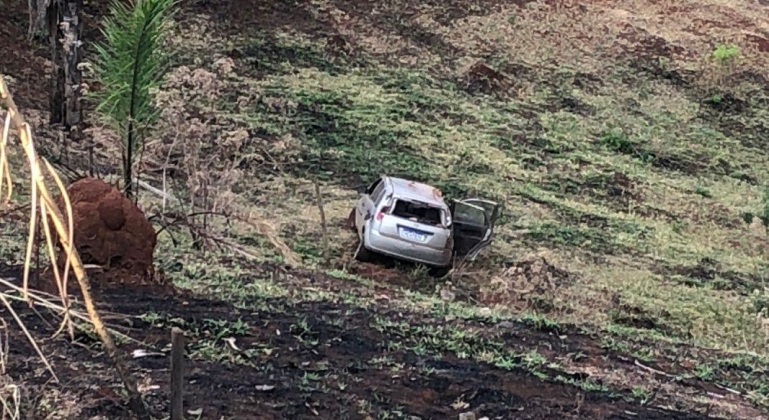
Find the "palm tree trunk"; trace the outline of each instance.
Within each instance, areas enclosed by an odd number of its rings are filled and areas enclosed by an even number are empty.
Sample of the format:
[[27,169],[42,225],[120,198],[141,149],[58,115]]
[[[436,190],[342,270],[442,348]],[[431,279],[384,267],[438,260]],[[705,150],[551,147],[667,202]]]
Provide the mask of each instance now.
[[72,140],[80,140],[83,116],[81,99],[82,95],[82,75],[79,65],[82,60],[82,27],[80,17],[80,11],[82,7],[82,0],[51,0],[47,14],[49,30],[49,36],[52,52],[52,60],[56,68],[55,84],[52,94],[50,107],[52,124],[62,124]]
[[64,119],[63,113],[64,95],[64,71],[60,64],[62,61],[61,57],[63,52],[59,40],[60,35],[59,31],[60,13],[59,8],[60,4],[60,0],[50,0],[47,11],[48,33],[51,51],[51,61],[54,66],[53,85],[51,90],[50,105],[50,124],[62,124]]

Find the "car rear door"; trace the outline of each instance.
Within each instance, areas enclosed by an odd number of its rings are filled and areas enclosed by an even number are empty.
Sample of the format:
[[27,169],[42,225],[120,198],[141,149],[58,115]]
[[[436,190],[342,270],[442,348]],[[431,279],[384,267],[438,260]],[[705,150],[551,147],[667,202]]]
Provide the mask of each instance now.
[[491,243],[495,223],[501,212],[501,207],[498,203],[488,200],[473,198],[462,200],[453,200],[452,205],[452,214],[454,230],[455,256],[464,257],[472,261],[481,250]]

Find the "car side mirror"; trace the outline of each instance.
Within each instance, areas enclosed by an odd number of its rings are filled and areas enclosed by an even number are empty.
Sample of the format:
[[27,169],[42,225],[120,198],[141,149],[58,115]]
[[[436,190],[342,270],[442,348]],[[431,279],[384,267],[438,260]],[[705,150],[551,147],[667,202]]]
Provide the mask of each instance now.
[[364,185],[356,187],[356,190],[358,194],[364,194],[366,192],[367,188],[367,186]]

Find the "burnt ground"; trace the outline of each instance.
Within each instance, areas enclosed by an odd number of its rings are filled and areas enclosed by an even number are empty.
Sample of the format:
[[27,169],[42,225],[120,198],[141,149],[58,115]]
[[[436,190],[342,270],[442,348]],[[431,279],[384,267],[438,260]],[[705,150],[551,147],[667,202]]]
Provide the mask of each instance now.
[[[496,361],[497,365],[456,357],[448,347],[457,346],[473,353],[478,346],[488,346],[502,352],[524,346],[545,348],[555,354],[584,354],[586,363],[610,365],[624,363],[621,358],[612,358],[591,338],[576,331],[539,329],[522,323],[505,322],[488,324],[470,320],[451,326],[416,313],[400,312],[377,306],[367,308],[317,301],[291,302],[275,298],[253,303],[255,310],[238,309],[228,303],[196,297],[186,293],[168,295],[124,286],[120,288],[95,288],[103,312],[113,327],[141,343],[121,340],[120,350],[139,379],[147,402],[158,414],[168,411],[169,379],[169,327],[180,326],[188,337],[185,394],[185,408],[193,411],[202,409],[202,419],[239,418],[280,419],[340,418],[404,418],[445,419],[469,410],[490,418],[553,419],[707,419],[712,417],[650,408],[618,392],[615,396],[562,383],[585,381],[584,375],[564,373],[543,365],[534,371],[519,357]],[[78,419],[102,414],[114,419],[129,419],[117,382],[97,341],[86,333],[78,335],[74,344],[64,339],[47,339],[54,331],[41,317],[17,305],[27,326],[38,336],[63,385],[80,399]],[[8,372],[33,396],[43,387],[51,390],[48,373],[28,367],[40,364],[21,333],[12,327]],[[25,418],[44,418],[47,413],[43,403],[27,411]],[[138,358],[130,357],[139,348],[157,355]],[[459,330],[478,333],[462,337],[455,335]],[[226,342],[234,337],[234,348]]]

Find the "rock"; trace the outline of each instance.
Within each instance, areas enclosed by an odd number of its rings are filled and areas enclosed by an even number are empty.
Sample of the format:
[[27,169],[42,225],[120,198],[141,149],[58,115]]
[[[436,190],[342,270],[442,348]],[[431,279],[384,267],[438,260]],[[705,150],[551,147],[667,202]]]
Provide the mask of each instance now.
[[445,301],[450,302],[454,301],[455,297],[456,297],[455,293],[454,293],[447,289],[441,289],[440,291],[440,295],[441,299]]
[[467,412],[465,413],[461,413],[459,416],[459,420],[476,420],[476,418],[475,413],[471,412]]

